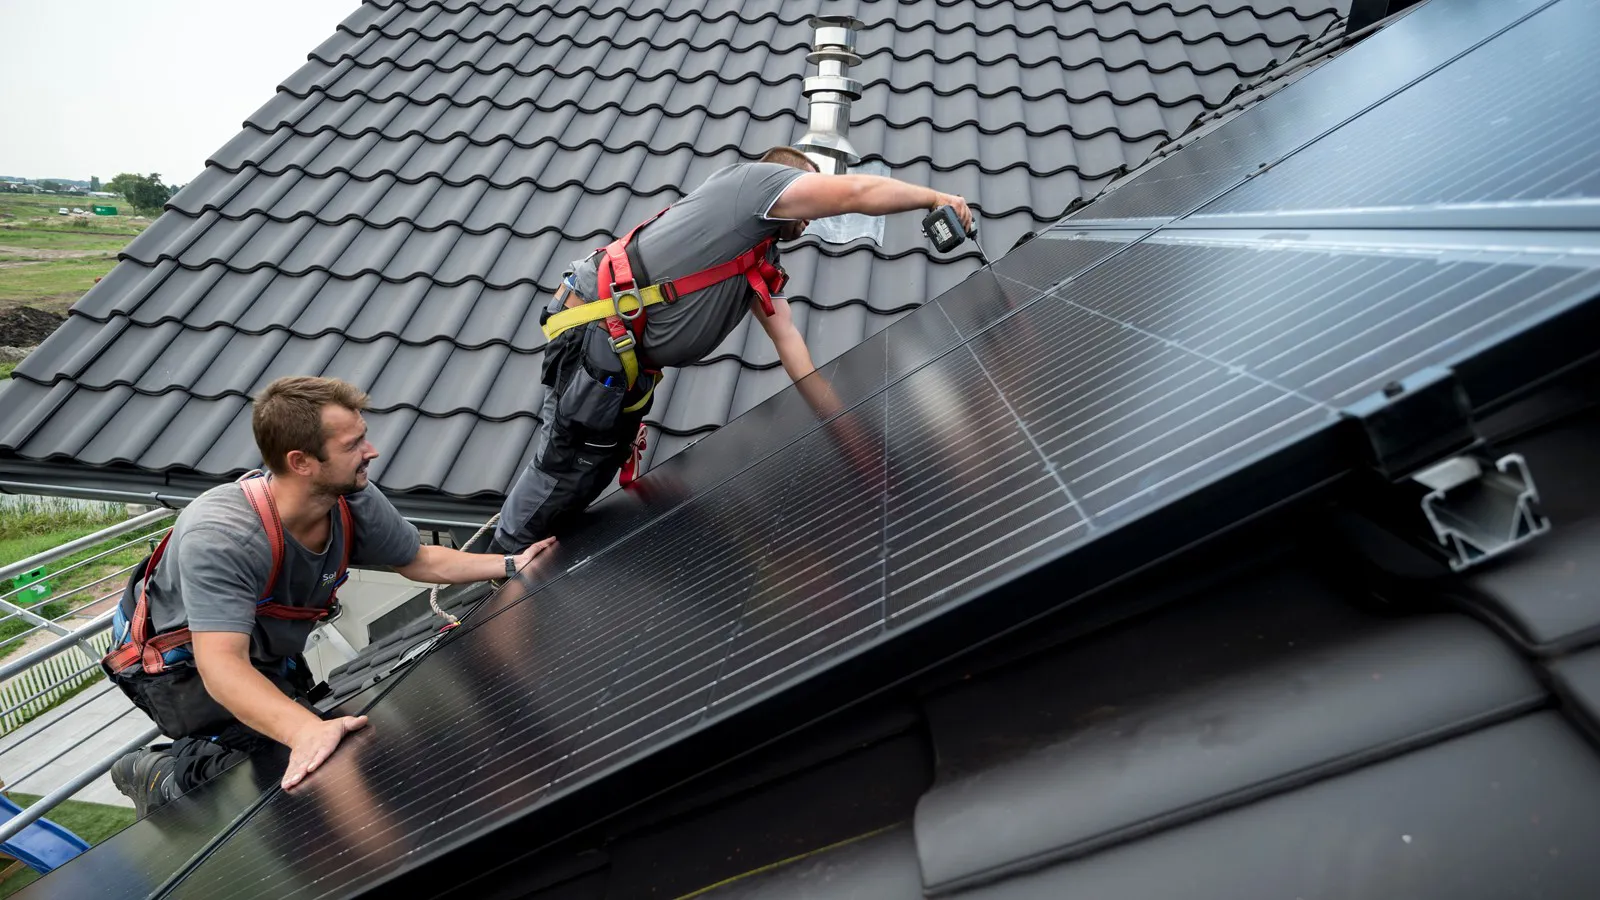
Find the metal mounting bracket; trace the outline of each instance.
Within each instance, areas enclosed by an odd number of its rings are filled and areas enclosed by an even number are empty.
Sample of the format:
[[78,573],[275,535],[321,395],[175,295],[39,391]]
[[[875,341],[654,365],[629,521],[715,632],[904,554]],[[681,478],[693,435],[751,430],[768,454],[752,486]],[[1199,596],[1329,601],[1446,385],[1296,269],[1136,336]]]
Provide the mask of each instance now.
[[1458,573],[1506,552],[1549,530],[1550,522],[1539,512],[1539,497],[1528,463],[1518,454],[1497,455],[1476,428],[1470,402],[1453,372],[1445,369],[1428,369],[1384,386],[1382,390],[1343,409],[1343,415],[1357,423],[1354,450],[1366,465],[1359,504],[1372,519],[1447,561],[1450,569]]
[[1550,522],[1538,511],[1539,497],[1532,475],[1523,457],[1512,452],[1491,463],[1475,455],[1452,457],[1412,476],[1413,480],[1431,490],[1421,498],[1421,509],[1440,544],[1450,553],[1449,566],[1457,573],[1507,551],[1549,530]]

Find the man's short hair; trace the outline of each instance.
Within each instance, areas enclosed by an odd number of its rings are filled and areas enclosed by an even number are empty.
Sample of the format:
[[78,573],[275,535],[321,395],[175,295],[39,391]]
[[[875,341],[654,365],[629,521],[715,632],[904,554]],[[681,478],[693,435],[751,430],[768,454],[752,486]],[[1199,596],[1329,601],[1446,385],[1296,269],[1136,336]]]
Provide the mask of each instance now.
[[252,417],[254,436],[265,465],[274,473],[281,475],[288,471],[287,456],[290,451],[299,450],[325,462],[323,451],[325,439],[321,411],[331,403],[359,413],[368,405],[368,395],[351,384],[334,378],[306,376],[284,376],[273,381],[254,399]]
[[811,172],[819,171],[817,165],[804,153],[792,147],[780,145],[770,149],[761,156],[759,161],[776,163]]

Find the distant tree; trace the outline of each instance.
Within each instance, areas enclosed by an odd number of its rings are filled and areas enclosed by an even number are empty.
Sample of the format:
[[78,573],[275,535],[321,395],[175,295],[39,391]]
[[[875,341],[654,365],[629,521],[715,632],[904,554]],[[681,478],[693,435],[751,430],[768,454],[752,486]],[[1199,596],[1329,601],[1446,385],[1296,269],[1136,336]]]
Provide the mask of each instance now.
[[61,192],[65,189],[61,183],[54,180],[45,180],[39,183],[40,189],[47,191]]
[[159,173],[140,175],[129,173],[120,173],[106,184],[106,189],[122,195],[133,206],[142,212],[157,213],[172,195],[172,188],[161,184]]
[[102,190],[100,179],[96,176],[91,176],[89,188],[90,192],[98,192]]

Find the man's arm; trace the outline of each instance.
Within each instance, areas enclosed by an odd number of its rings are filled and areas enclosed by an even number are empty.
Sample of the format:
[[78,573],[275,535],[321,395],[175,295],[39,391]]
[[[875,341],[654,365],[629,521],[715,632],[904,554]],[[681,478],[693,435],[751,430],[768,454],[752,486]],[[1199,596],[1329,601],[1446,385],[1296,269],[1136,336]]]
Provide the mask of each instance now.
[[345,734],[367,725],[367,717],[342,717],[326,721],[286,696],[252,665],[249,658],[250,634],[224,631],[199,631],[192,634],[196,664],[207,692],[245,725],[290,748],[290,756],[281,784],[286,789],[293,787],[329,757]]
[[806,172],[787,186],[767,214],[772,219],[812,220],[848,213],[879,215],[922,209],[932,209],[947,205],[953,206],[964,227],[971,229],[971,212],[963,198],[883,176],[863,175],[827,175]]
[[791,379],[797,383],[815,369],[803,336],[794,323],[789,305],[783,297],[772,297],[774,313],[770,316],[766,315],[758,300],[752,300],[750,307],[776,348],[780,362]]
[[[398,574],[417,582],[433,584],[457,584],[506,578],[504,555],[471,553],[435,545],[422,545],[410,564],[393,568]],[[555,543],[555,537],[549,537],[530,546],[517,556],[515,565],[520,570]]]

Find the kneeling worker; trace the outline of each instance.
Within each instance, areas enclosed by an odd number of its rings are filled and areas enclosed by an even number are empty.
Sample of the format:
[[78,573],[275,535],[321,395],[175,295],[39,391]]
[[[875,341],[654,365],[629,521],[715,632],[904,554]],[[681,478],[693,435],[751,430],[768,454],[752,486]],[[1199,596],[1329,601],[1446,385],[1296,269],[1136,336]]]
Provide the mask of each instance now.
[[270,474],[257,474],[207,490],[182,510],[169,534],[149,558],[134,569],[113,622],[113,644],[102,665],[111,677],[175,742],[126,754],[111,769],[114,784],[133,800],[140,816],[276,742],[290,749],[282,786],[293,787],[331,755],[345,734],[365,726],[366,717],[321,718],[305,699],[312,685],[302,653],[311,630],[335,608],[336,594],[350,564],[388,566],[410,579],[426,583],[463,583],[508,578],[551,544],[542,541],[516,556],[476,554],[420,543],[419,533],[368,480],[367,467],[380,454],[367,439],[364,393],[341,380],[289,376],[270,383],[254,401],[252,423],[257,446]]
[[814,369],[807,347],[780,292],[787,277],[778,266],[776,240],[796,240],[813,219],[851,213],[875,215],[952,206],[966,229],[971,227],[971,214],[963,198],[878,175],[821,175],[807,155],[791,147],[775,147],[755,162],[724,167],[666,210],[575,265],[545,310],[544,330],[549,338],[542,376],[546,388],[535,452],[503,503],[492,546],[505,552],[525,547],[553,532],[567,515],[587,507],[620,471],[624,487],[632,480],[644,419],[662,369],[696,362],[718,346],[750,310],[765,329],[787,374],[798,383]]

